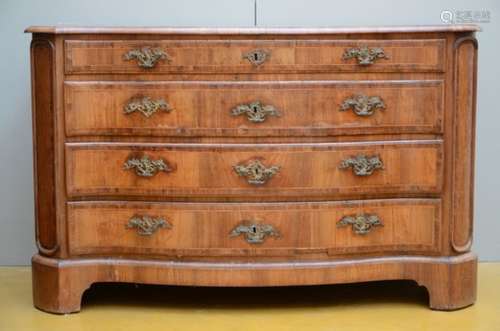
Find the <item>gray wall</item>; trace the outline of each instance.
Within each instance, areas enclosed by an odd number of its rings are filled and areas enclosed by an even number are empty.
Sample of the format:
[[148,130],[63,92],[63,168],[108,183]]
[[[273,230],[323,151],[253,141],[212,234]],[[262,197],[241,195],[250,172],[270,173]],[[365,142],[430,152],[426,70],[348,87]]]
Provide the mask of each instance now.
[[499,92],[500,67],[498,63],[499,5],[494,0],[456,1],[436,1],[432,2],[392,0],[380,1],[364,0],[339,2],[323,0],[163,0],[87,0],[83,1],[59,0],[30,1],[26,0],[0,0],[0,38],[2,46],[0,70],[0,265],[26,265],[35,250],[33,242],[32,141],[31,130],[29,52],[30,36],[23,34],[23,29],[30,25],[72,24],[77,25],[186,26],[257,26],[302,26],[306,27],[328,26],[441,24],[440,17],[441,10],[488,10],[491,14],[490,23],[481,24],[483,31],[477,35],[480,43],[478,94],[477,147],[474,249],[483,261],[500,260],[500,203],[498,166],[500,162],[500,143],[497,138],[500,127],[500,107],[495,99]]

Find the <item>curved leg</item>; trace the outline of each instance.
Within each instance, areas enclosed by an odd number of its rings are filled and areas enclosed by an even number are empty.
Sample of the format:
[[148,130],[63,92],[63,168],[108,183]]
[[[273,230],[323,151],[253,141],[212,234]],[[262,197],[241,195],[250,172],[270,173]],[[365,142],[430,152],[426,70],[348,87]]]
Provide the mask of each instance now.
[[32,272],[33,300],[35,307],[41,310],[52,313],[61,314],[71,313],[80,311],[82,295],[90,285],[85,279],[79,278],[77,274],[72,270],[68,268],[62,268],[57,265],[48,265],[39,263],[35,257],[32,261]]
[[427,288],[429,295],[429,305],[431,309],[440,310],[454,310],[463,308],[472,305],[475,301],[476,297],[477,257],[468,253],[462,261],[458,261],[456,256],[454,262],[431,264],[420,273],[417,282],[421,285]]

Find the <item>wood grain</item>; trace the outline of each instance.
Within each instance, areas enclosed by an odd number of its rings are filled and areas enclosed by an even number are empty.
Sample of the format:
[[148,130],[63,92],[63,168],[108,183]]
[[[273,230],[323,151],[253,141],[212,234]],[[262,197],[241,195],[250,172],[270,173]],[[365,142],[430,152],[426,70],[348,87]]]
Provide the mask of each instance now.
[[54,118],[55,78],[55,48],[52,38],[36,38],[31,42],[32,80],[33,136],[34,154],[35,230],[35,239],[38,250],[42,254],[50,256],[59,251],[56,217],[55,169],[54,160],[55,154],[54,150],[55,128]]
[[184,27],[118,27],[102,26],[100,27],[60,25],[54,26],[31,26],[25,29],[25,33],[77,34],[91,34],[95,35],[104,34],[133,34],[142,35],[146,34],[163,35],[240,35],[306,35],[325,34],[329,35],[342,34],[364,34],[409,33],[450,32],[472,32],[481,30],[479,26],[474,24],[453,24],[451,25],[434,25],[400,26],[342,27],[326,28],[282,28],[260,27],[231,28],[229,27],[208,28],[198,27],[194,28]]
[[[443,81],[437,80],[409,81],[334,81],[234,82],[84,82],[66,81],[65,86],[65,109],[66,131],[68,136],[96,135],[191,136],[245,136],[300,136],[355,135],[375,133],[442,133],[443,99]],[[372,116],[358,116],[352,110],[340,111],[343,102],[354,95],[379,96],[385,104],[385,109],[376,109]],[[125,115],[124,107],[137,96],[166,101],[173,110],[168,113],[158,112],[148,118],[139,113]],[[233,116],[230,111],[240,104],[248,104],[258,100],[264,105],[272,105],[280,112],[280,116],[267,116],[264,122],[252,123],[245,115]]]
[[[444,40],[363,40],[359,41],[341,40],[274,40],[184,40],[164,41],[133,40],[107,41],[103,40],[91,41],[70,40],[65,42],[65,70],[67,74],[84,73],[139,73],[143,72],[156,73],[184,72],[201,73],[260,73],[346,71],[389,72],[439,72],[444,70]],[[124,56],[128,51],[146,47],[163,49],[173,60],[158,62],[154,68],[140,68],[135,61],[124,60]],[[341,58],[346,49],[363,46],[383,48],[389,58],[376,60],[373,65],[361,66],[353,59],[345,61]],[[261,48],[269,53],[269,59],[259,66],[254,66],[244,58],[245,53]]]
[[328,260],[312,262],[284,263],[208,263],[97,258],[93,259],[75,259],[61,260],[45,258],[38,255],[34,256],[32,262],[33,267],[34,301],[35,306],[42,310],[54,313],[66,313],[80,311],[82,293],[94,282],[120,282],[198,286],[269,286],[311,285],[345,283],[401,279],[414,280],[420,285],[426,287],[429,293],[429,304],[431,308],[441,310],[456,310],[473,304],[476,298],[477,258],[472,252],[453,257],[416,257],[400,256],[346,260]]
[[[91,195],[179,196],[190,197],[239,197],[258,196],[271,198],[275,196],[313,196],[323,195],[340,196],[351,193],[439,193],[442,185],[442,142],[438,140],[428,141],[320,144],[268,145],[221,144],[217,145],[199,144],[141,144],[69,143],[66,148],[67,168],[67,194],[72,197]],[[251,185],[232,168],[237,165],[244,165],[253,160],[260,160],[266,167],[279,166],[280,171],[263,185]],[[124,169],[124,163],[131,158],[141,158],[146,155],[153,160],[162,159],[170,165],[172,171],[145,178],[137,176],[134,171]],[[340,169],[339,166],[343,160],[360,154],[369,156],[378,155],[384,164],[384,169],[376,171],[371,176],[357,176],[349,169]]]
[[[438,250],[440,215],[440,201],[436,199],[399,199],[393,200],[311,203],[200,203],[196,204],[188,203],[74,202],[68,203],[68,219],[70,251],[71,256],[90,254],[120,254],[194,256],[245,256],[258,255],[263,257],[303,254],[314,252],[344,253],[405,251],[406,252],[434,252]],[[233,237],[228,235],[243,221],[272,225],[280,234],[278,238],[270,237],[259,244],[248,243],[243,236]],[[384,226],[374,228],[366,235],[355,234],[350,226],[337,228],[337,223],[342,217],[362,214],[377,215]],[[161,228],[149,236],[139,235],[135,229],[127,228],[128,220],[137,215],[164,218],[173,228]]]
[[[431,309],[453,310],[475,302],[477,258],[471,252],[477,45],[473,33],[479,27],[466,25],[441,26],[313,29],[249,28],[136,28],[34,27],[32,51],[33,103],[38,254],[33,257],[33,290],[35,306],[49,312],[63,313],[79,311],[81,295],[93,282],[122,282],[203,286],[279,286],[325,284],[394,279],[413,279],[428,289]],[[280,238],[269,238],[257,246],[247,243],[242,236],[228,239],[228,232],[245,217],[268,223],[280,229]],[[337,109],[344,98],[359,93],[381,96],[388,108],[364,119]],[[125,102],[140,95],[166,99],[175,110],[146,119],[137,114],[122,116]],[[234,106],[256,100],[276,106],[283,115],[258,124],[228,114]],[[162,62],[150,70],[139,68],[135,62],[123,60],[123,53],[134,47],[162,47],[173,58],[171,63]],[[126,159],[145,155],[166,160],[173,170],[145,179],[122,167]],[[243,165],[256,158],[266,166],[279,165],[281,169],[261,187],[252,185],[233,171],[233,165]],[[385,167],[364,178],[337,167],[342,159],[360,154],[378,154]],[[352,233],[351,227],[335,227],[342,214],[378,213],[384,225],[361,237]],[[173,224],[172,229],[161,229],[147,239],[124,225],[134,214],[160,215]],[[354,60],[340,60],[346,48],[363,46],[383,47],[389,58],[377,60],[373,65],[361,66]],[[253,66],[241,55],[257,48],[270,51],[270,57],[260,66]]]
[[454,46],[456,66],[454,80],[455,106],[454,137],[453,190],[453,208],[451,242],[453,249],[458,252],[465,252],[469,250],[472,244],[473,218],[473,195],[474,177],[475,123],[476,103],[477,39],[470,37],[465,37],[457,40]]

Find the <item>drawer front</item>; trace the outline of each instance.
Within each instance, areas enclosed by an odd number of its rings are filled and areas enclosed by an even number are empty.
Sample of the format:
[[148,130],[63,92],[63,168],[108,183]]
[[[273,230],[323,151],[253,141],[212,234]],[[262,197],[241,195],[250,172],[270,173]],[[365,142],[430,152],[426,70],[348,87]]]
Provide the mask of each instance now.
[[291,144],[265,144],[261,145],[243,144],[183,144],[69,143],[66,148],[67,192],[69,196],[110,195],[157,196],[164,197],[276,197],[332,195],[359,193],[440,193],[442,180],[442,142],[438,140],[415,141],[355,143]]
[[311,136],[392,133],[442,133],[443,95],[443,82],[439,80],[421,81],[350,81],[227,82],[65,82],[65,109],[66,131],[69,136],[88,135],[125,135],[226,136]]
[[388,251],[415,252],[429,252],[439,250],[440,211],[440,199],[395,199],[340,202],[310,203],[244,203],[240,204],[202,203],[86,202],[68,202],[68,230],[70,254],[75,255],[108,253],[187,256],[192,255],[294,255],[302,253],[325,252],[330,254],[363,252],[380,253]]
[[419,40],[150,40],[94,41],[70,40],[65,42],[65,70],[67,74],[94,73],[250,73],[322,72],[335,71],[384,72],[402,71],[407,72],[443,72],[445,67],[445,39],[421,39]]

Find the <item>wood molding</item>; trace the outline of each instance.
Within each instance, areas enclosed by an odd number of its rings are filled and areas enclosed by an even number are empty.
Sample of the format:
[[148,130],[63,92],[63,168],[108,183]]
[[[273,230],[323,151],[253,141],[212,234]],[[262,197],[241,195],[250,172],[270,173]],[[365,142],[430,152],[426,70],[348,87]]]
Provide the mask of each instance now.
[[54,160],[55,156],[55,107],[56,98],[55,77],[55,47],[52,39],[42,38],[34,38],[31,43],[32,83],[33,131],[34,158],[35,226],[35,239],[37,247],[42,255],[53,256],[59,249],[56,213],[55,168]]
[[454,76],[454,114],[453,137],[454,142],[452,203],[451,232],[451,245],[456,252],[461,253],[469,251],[472,244],[473,220],[473,208],[475,145],[476,92],[477,76],[477,52],[478,44],[475,36],[464,36],[456,40],[453,47],[455,67]]
[[448,257],[416,257],[400,256],[347,260],[311,262],[244,263],[204,262],[180,262],[155,260],[99,259],[59,260],[35,255],[32,260],[34,291],[34,303],[37,308],[54,313],[67,313],[79,311],[83,292],[96,282],[114,282],[195,286],[255,286],[255,280],[259,279],[259,286],[284,286],[330,284],[388,280],[413,280],[428,289],[431,309],[452,310],[465,307],[474,303],[476,296],[476,276],[477,258],[472,252],[463,255]]
[[44,33],[67,34],[171,34],[175,35],[182,34],[208,35],[212,34],[223,35],[239,34],[247,35],[274,34],[278,35],[299,34],[353,34],[376,33],[411,33],[434,32],[457,32],[480,31],[480,26],[473,24],[453,24],[451,25],[434,25],[404,26],[358,27],[318,28],[183,28],[161,27],[90,27],[66,26],[62,25],[56,26],[33,26],[26,28],[25,33]]

